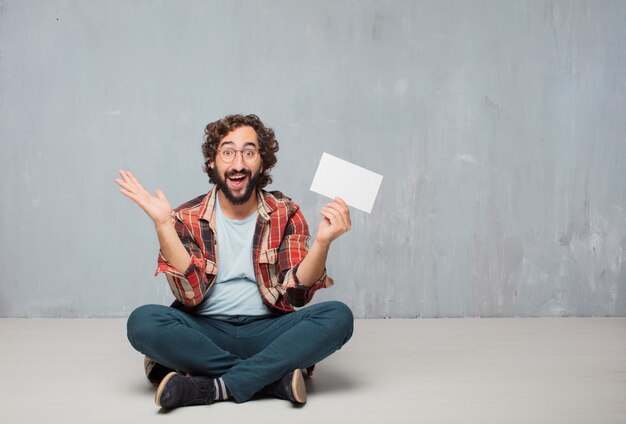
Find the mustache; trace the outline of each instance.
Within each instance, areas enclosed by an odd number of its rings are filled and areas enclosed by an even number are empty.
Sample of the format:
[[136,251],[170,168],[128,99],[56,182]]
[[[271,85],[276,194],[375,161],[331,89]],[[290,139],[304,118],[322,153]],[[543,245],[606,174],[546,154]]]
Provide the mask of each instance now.
[[240,171],[233,170],[226,173],[225,176],[226,178],[236,175],[240,175],[249,176],[251,175],[251,171],[245,169]]

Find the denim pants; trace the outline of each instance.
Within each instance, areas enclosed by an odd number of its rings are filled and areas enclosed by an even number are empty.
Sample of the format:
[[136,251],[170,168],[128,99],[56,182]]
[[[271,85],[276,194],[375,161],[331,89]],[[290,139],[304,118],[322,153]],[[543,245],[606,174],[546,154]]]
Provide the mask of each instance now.
[[282,316],[261,317],[241,316],[230,317],[225,320],[195,315],[170,307],[159,305],[146,305],[138,308],[130,315],[127,325],[128,338],[133,348],[169,368],[199,376],[221,377],[236,402],[245,402],[267,385],[277,380],[294,369],[304,369],[319,362],[340,348],[350,339],[353,329],[353,314],[346,305],[336,300],[315,304]]

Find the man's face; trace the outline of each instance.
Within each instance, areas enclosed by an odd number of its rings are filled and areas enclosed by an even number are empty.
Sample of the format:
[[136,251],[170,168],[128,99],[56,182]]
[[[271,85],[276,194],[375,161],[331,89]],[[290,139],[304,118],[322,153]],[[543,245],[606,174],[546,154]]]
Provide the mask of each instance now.
[[[237,206],[246,203],[254,192],[258,185],[259,181],[259,177],[262,170],[260,154],[257,153],[259,149],[257,135],[254,129],[249,126],[242,126],[231,131],[220,141],[214,162],[209,165],[215,168],[217,180],[216,184],[230,202]],[[229,163],[223,160],[221,151],[231,149],[236,150],[233,160]],[[256,158],[251,162],[244,160],[244,150],[253,150],[257,152]]]

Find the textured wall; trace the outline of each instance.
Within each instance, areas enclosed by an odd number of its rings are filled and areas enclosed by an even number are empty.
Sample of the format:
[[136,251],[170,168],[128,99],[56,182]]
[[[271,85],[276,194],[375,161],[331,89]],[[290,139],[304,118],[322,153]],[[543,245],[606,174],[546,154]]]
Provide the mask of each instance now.
[[147,302],[167,303],[172,299],[163,277],[153,278],[157,245],[150,222],[139,209],[119,194],[113,181],[120,167],[132,169],[150,189],[161,188],[176,205],[208,190],[199,148],[204,124],[231,112],[256,113],[277,130],[281,148],[273,186],[299,201],[313,229],[318,224],[318,210],[327,200],[307,190],[323,150],[376,171],[385,177],[372,215],[353,210],[353,230],[334,244],[328,266],[337,286],[318,294],[316,300],[338,298],[350,304],[358,317],[626,315],[626,78],[626,3],[617,1],[471,1],[255,1],[4,1],[0,1],[0,131],[1,153],[0,316],[120,316]]

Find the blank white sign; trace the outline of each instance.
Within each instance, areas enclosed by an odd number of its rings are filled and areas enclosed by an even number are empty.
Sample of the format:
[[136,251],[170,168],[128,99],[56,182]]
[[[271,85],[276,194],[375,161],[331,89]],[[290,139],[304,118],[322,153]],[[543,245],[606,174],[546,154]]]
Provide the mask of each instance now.
[[359,209],[370,214],[378,192],[383,176],[324,152],[319,164],[310,189],[312,191],[330,198],[341,197],[348,205]]

